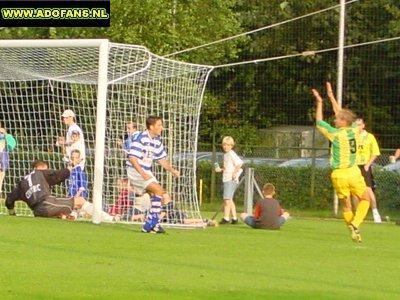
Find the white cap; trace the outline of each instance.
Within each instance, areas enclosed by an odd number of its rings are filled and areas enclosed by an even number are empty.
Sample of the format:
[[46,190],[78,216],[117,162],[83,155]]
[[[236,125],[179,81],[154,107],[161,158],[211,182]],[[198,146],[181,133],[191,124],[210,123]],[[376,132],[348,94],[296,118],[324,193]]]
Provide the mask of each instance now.
[[62,117],[75,117],[75,114],[72,110],[68,109],[66,110],[62,113]]

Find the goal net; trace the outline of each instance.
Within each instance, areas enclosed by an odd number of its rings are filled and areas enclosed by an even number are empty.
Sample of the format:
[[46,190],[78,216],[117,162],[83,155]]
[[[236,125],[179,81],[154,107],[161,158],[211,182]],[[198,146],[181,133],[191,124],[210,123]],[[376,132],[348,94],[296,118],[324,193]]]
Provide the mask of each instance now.
[[[31,162],[36,159],[44,159],[50,163],[50,167],[56,169],[64,167],[62,148],[57,143],[58,137],[66,137],[67,127],[62,121],[61,114],[68,108],[76,114],[76,123],[82,128],[86,149],[85,170],[88,177],[88,200],[94,202],[95,208],[121,215],[123,222],[140,221],[148,207],[148,196],[135,193],[128,181],[125,168],[126,155],[123,145],[126,123],[131,122],[140,130],[145,130],[145,120],[150,115],[162,116],[164,123],[164,130],[162,138],[168,154],[168,158],[181,173],[181,177],[177,180],[155,163],[153,171],[158,180],[171,196],[172,204],[167,207],[163,221],[169,224],[189,226],[203,226],[197,199],[195,170],[198,126],[201,103],[205,85],[212,67],[185,63],[163,58],[150,53],[145,47],[110,43],[106,40],[34,40],[28,41],[0,41],[0,123],[17,141],[17,146],[9,154],[8,168],[6,168],[0,203],[0,213],[6,213],[4,198],[18,180],[31,170]],[[16,209],[18,215],[32,215],[23,202],[17,202]],[[54,189],[54,195],[62,197],[67,195],[68,182]]]

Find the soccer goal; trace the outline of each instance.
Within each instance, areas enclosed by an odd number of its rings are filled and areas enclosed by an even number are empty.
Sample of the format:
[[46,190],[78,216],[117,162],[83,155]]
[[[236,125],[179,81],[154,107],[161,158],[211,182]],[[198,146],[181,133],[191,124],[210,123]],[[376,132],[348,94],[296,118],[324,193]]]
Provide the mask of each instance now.
[[[101,210],[106,211],[115,206],[124,188],[120,185],[126,179],[125,162],[126,156],[121,146],[126,122],[133,121],[140,130],[144,130],[146,117],[150,115],[158,115],[164,118],[163,141],[171,161],[181,172],[181,178],[175,179],[158,166],[153,170],[160,182],[170,194],[173,202],[166,213],[164,221],[170,224],[189,226],[203,226],[199,209],[196,190],[195,159],[200,109],[205,86],[212,67],[192,64],[167,59],[153,54],[145,47],[112,43],[107,40],[1,40],[0,45],[0,124],[17,139],[18,145],[10,154],[9,168],[5,172],[0,212],[5,213],[4,199],[6,192],[10,192],[16,181],[30,170],[30,163],[36,159],[44,159],[50,162],[51,168],[62,168],[64,164],[60,147],[56,146],[57,137],[66,135],[67,126],[62,123],[61,115],[64,110],[72,109],[76,116],[76,122],[82,129],[85,136],[86,152],[86,170],[89,181],[89,200],[94,202],[95,210],[92,222],[99,223]],[[122,221],[133,222],[137,195],[128,188],[127,201],[121,211]],[[31,215],[30,211],[22,202],[17,205],[17,215]],[[53,192],[58,196],[66,196],[66,186],[60,186]]]

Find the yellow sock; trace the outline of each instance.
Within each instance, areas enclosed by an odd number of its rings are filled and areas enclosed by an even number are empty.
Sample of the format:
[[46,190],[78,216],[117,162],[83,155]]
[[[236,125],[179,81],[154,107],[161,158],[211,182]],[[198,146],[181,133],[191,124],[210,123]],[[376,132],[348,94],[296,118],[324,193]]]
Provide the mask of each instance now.
[[361,200],[363,201],[360,201],[356,210],[356,213],[352,222],[351,222],[354,226],[358,228],[363,221],[367,214],[370,206],[370,202],[365,200]]
[[349,211],[343,211],[343,216],[345,221],[347,225],[350,224],[351,221],[353,220],[354,216],[353,212],[351,210]]

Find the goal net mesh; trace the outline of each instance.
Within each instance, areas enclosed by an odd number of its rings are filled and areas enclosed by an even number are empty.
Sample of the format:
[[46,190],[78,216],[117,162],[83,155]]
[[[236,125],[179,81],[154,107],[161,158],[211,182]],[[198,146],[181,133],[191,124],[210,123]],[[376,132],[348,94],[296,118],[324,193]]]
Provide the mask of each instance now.
[[[145,120],[150,115],[162,116],[164,123],[162,139],[168,154],[168,158],[181,173],[181,177],[177,180],[155,163],[153,171],[159,182],[171,196],[173,203],[165,211],[164,223],[194,226],[202,226],[196,190],[195,159],[200,108],[205,85],[211,68],[206,66],[190,64],[166,59],[152,54],[145,47],[109,43],[109,48],[107,86],[105,147],[103,189],[103,210],[120,214],[124,222],[140,221],[140,216],[147,208],[147,198],[139,195],[127,184],[125,167],[126,155],[121,144],[124,138],[126,122],[133,122],[141,132],[145,129]],[[16,138],[18,144],[14,150],[9,153],[9,163],[6,169],[0,203],[0,213],[6,213],[4,198],[19,179],[30,171],[32,160],[43,159],[49,162],[52,169],[65,168],[61,148],[55,144],[59,136],[66,136],[67,126],[63,124],[61,117],[62,112],[67,109],[73,110],[76,116],[76,123],[82,128],[85,139],[86,153],[85,170],[88,176],[89,188],[88,200],[91,201],[94,174],[96,119],[98,84],[99,47],[37,47],[15,48],[0,48],[0,125]],[[16,206],[18,215],[33,215],[23,202],[18,202]],[[60,197],[66,197],[68,182],[55,188],[53,194]]]

